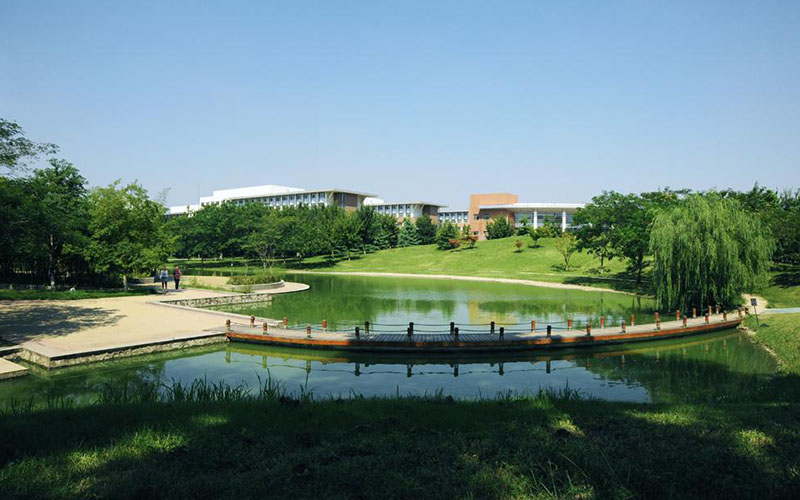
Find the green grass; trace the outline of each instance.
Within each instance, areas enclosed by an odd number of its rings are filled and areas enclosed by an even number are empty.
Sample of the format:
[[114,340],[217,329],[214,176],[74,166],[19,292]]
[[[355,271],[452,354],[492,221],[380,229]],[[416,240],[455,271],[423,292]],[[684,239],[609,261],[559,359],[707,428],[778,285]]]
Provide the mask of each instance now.
[[275,391],[249,398],[232,388],[200,386],[200,391],[181,389],[154,403],[153,391],[117,391],[97,406],[13,412],[0,419],[0,485],[6,498],[455,498],[790,498],[800,481],[800,409],[798,403],[726,405],[636,405],[577,400],[569,394],[503,398],[492,401],[457,402],[447,397],[310,401],[289,398]]
[[757,292],[767,300],[770,308],[793,307],[800,307],[800,266],[777,265],[771,274],[770,282],[769,286]]
[[73,291],[65,290],[40,290],[0,289],[0,300],[73,300],[128,296],[135,295],[144,295],[153,293],[153,289],[148,287],[134,287],[127,291],[121,290],[77,290]]
[[[377,251],[366,255],[353,253],[350,260],[339,256],[333,262],[326,256],[317,256],[301,260],[292,259],[275,261],[276,272],[290,272],[294,269],[320,271],[405,273],[418,274],[441,274],[522,279],[590,285],[608,288],[639,290],[634,277],[625,272],[626,266],[624,262],[617,260],[608,261],[602,273],[599,268],[599,260],[584,252],[576,252],[571,258],[569,271],[563,270],[563,258],[556,251],[552,239],[541,239],[537,248],[530,247],[530,238],[511,237],[503,239],[478,242],[474,248],[445,251],[439,250],[433,245],[426,245]],[[261,264],[257,261],[233,258],[218,260],[174,260],[170,262],[180,265],[185,274],[228,276],[255,274],[261,271]],[[518,238],[526,243],[521,252],[517,252],[514,243]]]
[[782,371],[800,376],[800,314],[773,314],[773,315],[760,315],[758,325],[753,315],[747,319],[747,325],[755,334],[756,340],[762,343],[777,355]]

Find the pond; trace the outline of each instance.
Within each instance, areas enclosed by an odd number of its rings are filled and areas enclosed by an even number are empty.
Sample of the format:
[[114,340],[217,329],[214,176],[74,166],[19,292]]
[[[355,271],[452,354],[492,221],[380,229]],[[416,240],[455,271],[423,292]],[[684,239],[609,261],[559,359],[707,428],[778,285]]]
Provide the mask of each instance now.
[[[38,369],[29,377],[0,383],[0,403],[51,394],[66,394],[77,400],[91,401],[105,384],[136,380],[189,383],[197,378],[254,388],[270,378],[292,393],[311,392],[317,397],[417,395],[442,393],[459,398],[495,397],[504,394],[533,394],[542,389],[578,391],[583,396],[616,401],[657,402],[746,399],[758,393],[777,368],[773,358],[739,331],[733,330],[684,338],[598,348],[481,355],[425,355],[379,354],[291,349],[228,343],[182,351],[49,371]],[[270,305],[238,307],[238,312],[276,318],[287,316],[299,323],[315,323],[322,317],[338,327],[368,320],[378,324],[426,323],[443,325],[451,319],[461,324],[483,324],[493,320],[509,324],[529,322],[534,316],[539,324],[567,320],[595,320],[601,316],[618,320],[633,314],[650,317],[652,304],[648,299],[607,292],[590,292],[459,281],[340,277],[307,275],[293,279],[311,284],[310,291],[276,297]]]

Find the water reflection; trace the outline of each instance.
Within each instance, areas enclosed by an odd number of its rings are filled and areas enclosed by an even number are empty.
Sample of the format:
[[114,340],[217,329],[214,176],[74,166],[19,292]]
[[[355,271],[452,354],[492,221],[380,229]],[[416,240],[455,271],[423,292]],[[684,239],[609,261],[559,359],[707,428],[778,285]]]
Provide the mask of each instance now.
[[0,401],[12,398],[19,400],[53,391],[64,393],[84,402],[90,402],[104,384],[132,380],[155,381],[166,384],[174,380],[188,383],[197,378],[255,387],[268,378],[281,383],[289,392],[310,391],[318,397],[376,396],[445,393],[460,398],[493,397],[500,393],[535,393],[541,389],[576,390],[588,397],[618,401],[663,402],[708,400],[717,401],[756,398],[776,366],[772,357],[734,330],[695,337],[600,348],[483,355],[430,355],[382,354],[303,350],[234,344],[170,354],[165,354],[48,372],[36,370],[33,376],[0,384]]
[[528,324],[534,318],[539,325],[564,323],[568,318],[574,319],[576,327],[591,319],[596,326],[601,316],[606,318],[609,326],[635,314],[640,323],[650,322],[652,317],[652,301],[648,298],[609,292],[591,292],[534,287],[512,284],[419,279],[353,277],[347,276],[296,275],[292,279],[310,284],[311,288],[303,293],[277,296],[271,304],[242,305],[220,309],[263,317],[276,318],[288,317],[291,324],[318,324],[326,318],[331,329],[349,329],[368,320],[377,327],[382,324],[391,325],[409,323],[447,325],[451,320],[459,324],[488,324],[491,320],[501,324]]

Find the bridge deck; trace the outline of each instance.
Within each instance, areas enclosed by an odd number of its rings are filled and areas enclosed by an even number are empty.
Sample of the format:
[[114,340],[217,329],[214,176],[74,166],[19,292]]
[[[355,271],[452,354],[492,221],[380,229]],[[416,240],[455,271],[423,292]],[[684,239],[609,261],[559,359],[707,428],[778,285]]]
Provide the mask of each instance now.
[[678,337],[738,327],[742,320],[734,313],[724,320],[722,314],[710,316],[708,324],[703,317],[688,319],[685,327],[681,321],[663,321],[659,330],[653,323],[629,326],[624,333],[619,326],[592,329],[590,336],[583,330],[554,330],[549,338],[546,334],[546,325],[540,326],[533,332],[506,332],[501,339],[498,326],[492,335],[487,326],[485,333],[462,333],[457,336],[446,333],[415,333],[411,335],[404,333],[361,333],[357,338],[355,333],[341,333],[314,331],[308,336],[306,330],[288,329],[270,327],[267,333],[260,328],[247,325],[233,325],[226,335],[229,341],[308,348],[374,351],[479,351],[541,349],[609,344]]

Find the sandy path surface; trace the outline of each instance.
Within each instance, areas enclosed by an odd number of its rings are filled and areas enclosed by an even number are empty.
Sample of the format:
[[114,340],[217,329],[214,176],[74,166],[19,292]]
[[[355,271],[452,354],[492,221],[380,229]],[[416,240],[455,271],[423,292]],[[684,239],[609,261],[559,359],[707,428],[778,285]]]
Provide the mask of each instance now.
[[[165,300],[205,298],[230,294],[207,290],[188,289],[176,291],[172,290],[163,295],[147,295],[79,300],[15,301],[0,301],[0,337],[10,342],[49,356],[60,355],[141,343],[168,341],[199,334],[207,329],[223,326],[226,319],[216,312],[165,307],[156,303]],[[282,293],[308,288],[303,284],[286,283],[289,287]]]

